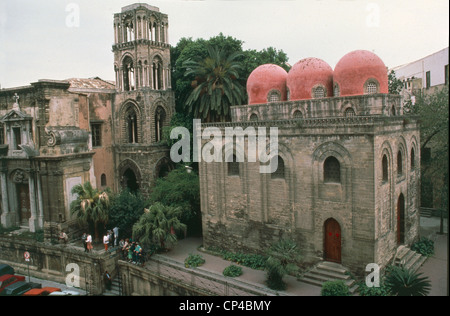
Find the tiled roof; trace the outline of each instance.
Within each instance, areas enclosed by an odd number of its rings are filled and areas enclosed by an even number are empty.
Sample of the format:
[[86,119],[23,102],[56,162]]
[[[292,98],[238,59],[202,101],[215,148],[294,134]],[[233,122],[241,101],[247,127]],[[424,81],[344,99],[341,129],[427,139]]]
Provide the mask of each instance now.
[[66,82],[67,80],[70,84],[70,88],[75,89],[106,89],[110,90],[111,89],[115,89],[115,83],[112,81],[107,81],[102,79],[98,77],[93,77],[95,78],[73,78],[65,80]]

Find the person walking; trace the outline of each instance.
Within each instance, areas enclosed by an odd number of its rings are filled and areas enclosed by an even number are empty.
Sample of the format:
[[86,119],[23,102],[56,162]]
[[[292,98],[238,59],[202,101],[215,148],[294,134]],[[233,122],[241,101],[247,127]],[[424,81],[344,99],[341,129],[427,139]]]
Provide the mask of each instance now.
[[88,234],[86,240],[87,253],[88,252],[90,252],[93,248],[92,242],[92,238],[91,234]]
[[87,236],[86,232],[83,232],[82,236],[81,237],[83,244],[85,253],[86,252],[88,252],[87,243]]
[[106,233],[103,238],[103,242],[105,250],[106,251],[108,251],[109,237],[108,233]]
[[118,245],[119,233],[119,229],[116,225],[113,229],[115,244],[114,242],[114,246],[117,246]]

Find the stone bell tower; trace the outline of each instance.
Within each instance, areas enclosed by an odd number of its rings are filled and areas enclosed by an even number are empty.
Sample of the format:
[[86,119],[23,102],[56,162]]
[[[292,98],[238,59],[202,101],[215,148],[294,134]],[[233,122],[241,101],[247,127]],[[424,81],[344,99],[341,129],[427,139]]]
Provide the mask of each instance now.
[[156,179],[170,169],[169,149],[161,143],[163,127],[168,125],[175,110],[175,103],[174,94],[171,88],[170,66],[170,46],[168,42],[168,16],[160,12],[159,8],[140,3],[123,7],[121,13],[114,14],[114,43],[113,47],[116,88],[113,129],[114,128],[116,184],[119,189],[127,187],[134,191],[138,189],[146,193]]

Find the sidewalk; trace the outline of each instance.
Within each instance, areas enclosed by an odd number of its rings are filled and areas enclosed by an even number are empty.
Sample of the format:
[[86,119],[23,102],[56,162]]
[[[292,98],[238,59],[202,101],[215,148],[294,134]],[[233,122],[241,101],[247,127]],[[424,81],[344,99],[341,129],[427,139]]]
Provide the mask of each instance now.
[[444,219],[444,227],[442,235],[438,234],[440,231],[440,218],[433,217],[429,218],[421,217],[421,236],[432,238],[435,242],[435,251],[433,256],[427,259],[418,272],[422,273],[430,279],[432,287],[429,296],[448,296],[448,284],[449,280],[448,269],[448,219]]
[[[447,296],[448,284],[448,273],[447,269],[448,259],[448,224],[447,219],[444,223],[444,235],[435,234],[440,230],[440,218],[429,218],[421,217],[421,236],[432,238],[435,240],[435,254],[426,260],[424,265],[418,270],[430,279],[432,286],[429,296]],[[179,241],[176,247],[163,255],[179,262],[183,262],[189,254],[201,254],[205,260],[205,264],[197,268],[198,269],[221,275],[224,269],[233,262],[225,260],[218,256],[212,255],[199,250],[199,248],[202,244],[202,238],[188,238]],[[287,295],[300,296],[320,296],[321,287],[304,283],[291,276],[286,276],[284,280],[287,284],[287,289],[280,292]],[[265,287],[266,274],[265,271],[252,269],[242,266],[243,274],[235,279],[254,284],[260,287]]]

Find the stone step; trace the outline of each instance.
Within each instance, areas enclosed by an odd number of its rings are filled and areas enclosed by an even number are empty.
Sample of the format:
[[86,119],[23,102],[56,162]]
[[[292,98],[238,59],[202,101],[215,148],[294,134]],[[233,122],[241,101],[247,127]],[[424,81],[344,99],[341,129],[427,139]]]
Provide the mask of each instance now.
[[397,266],[403,266],[404,268],[412,270],[413,272],[417,271],[420,267],[425,261],[426,259],[427,258],[405,246],[402,245],[398,247],[397,254],[394,263]]
[[358,287],[355,280],[352,279],[348,272],[349,270],[340,264],[329,262],[324,261],[316,265],[301,278],[300,281],[321,287],[326,281],[330,281],[341,280],[349,287],[350,293],[354,294],[357,291]]

